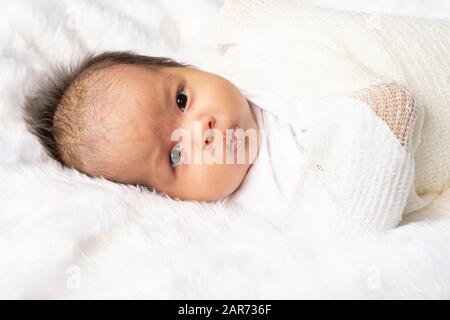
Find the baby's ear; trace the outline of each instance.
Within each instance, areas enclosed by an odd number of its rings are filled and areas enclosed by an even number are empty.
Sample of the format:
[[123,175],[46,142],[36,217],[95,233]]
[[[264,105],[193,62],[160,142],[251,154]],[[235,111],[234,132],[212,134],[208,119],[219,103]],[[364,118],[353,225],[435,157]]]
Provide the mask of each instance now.
[[415,123],[418,115],[418,110],[413,97],[407,89],[395,84],[378,84],[351,95],[368,104],[372,109],[391,129],[401,144],[409,152],[411,148],[410,147],[411,138],[415,127]]

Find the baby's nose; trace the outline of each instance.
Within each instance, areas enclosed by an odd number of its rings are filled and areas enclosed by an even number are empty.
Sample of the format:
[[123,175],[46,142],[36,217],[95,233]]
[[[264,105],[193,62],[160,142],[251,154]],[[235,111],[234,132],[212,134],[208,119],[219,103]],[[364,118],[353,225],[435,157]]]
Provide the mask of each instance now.
[[214,134],[213,130],[215,125],[215,121],[214,117],[208,115],[206,115],[201,118],[202,123],[202,148],[204,148],[208,146],[212,143],[214,142]]

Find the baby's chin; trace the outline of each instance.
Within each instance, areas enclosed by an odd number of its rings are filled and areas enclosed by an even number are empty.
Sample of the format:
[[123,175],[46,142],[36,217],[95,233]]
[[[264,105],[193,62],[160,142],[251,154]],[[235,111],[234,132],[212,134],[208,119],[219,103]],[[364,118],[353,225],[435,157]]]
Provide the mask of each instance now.
[[246,169],[244,174],[240,182],[237,186],[228,196],[232,196],[233,195],[240,190],[240,189],[248,175],[249,172],[252,166],[252,164],[249,164]]

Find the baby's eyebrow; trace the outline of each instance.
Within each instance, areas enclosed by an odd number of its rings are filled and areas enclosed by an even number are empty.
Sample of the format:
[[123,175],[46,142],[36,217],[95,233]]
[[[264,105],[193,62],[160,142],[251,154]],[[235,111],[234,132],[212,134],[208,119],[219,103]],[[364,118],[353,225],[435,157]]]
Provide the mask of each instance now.
[[172,85],[173,81],[175,78],[173,74],[169,73],[164,77],[165,99],[165,102],[164,100],[165,107],[169,106],[172,100],[172,96],[171,98],[172,92]]

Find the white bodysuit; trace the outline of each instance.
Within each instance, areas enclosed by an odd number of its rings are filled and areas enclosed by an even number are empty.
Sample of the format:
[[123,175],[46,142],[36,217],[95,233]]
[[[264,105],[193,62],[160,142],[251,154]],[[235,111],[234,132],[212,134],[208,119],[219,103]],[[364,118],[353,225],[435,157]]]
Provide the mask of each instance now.
[[[279,110],[279,98],[273,96],[252,94],[248,92],[246,95],[256,119],[257,124],[259,128],[260,146],[256,160],[249,170],[246,177],[239,188],[229,197],[229,203],[252,213],[261,214],[274,221],[280,218],[287,208],[290,196],[294,192],[296,181],[293,177],[297,177],[300,173],[303,156],[303,149],[298,134],[291,124],[278,116],[270,110]],[[265,109],[258,107],[259,104],[264,105]]]

